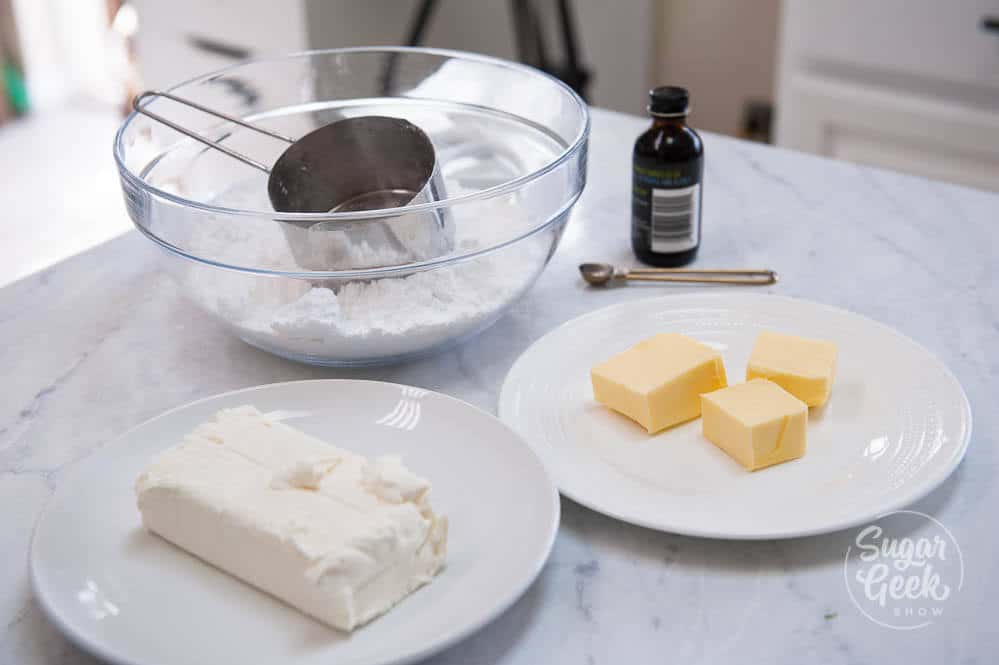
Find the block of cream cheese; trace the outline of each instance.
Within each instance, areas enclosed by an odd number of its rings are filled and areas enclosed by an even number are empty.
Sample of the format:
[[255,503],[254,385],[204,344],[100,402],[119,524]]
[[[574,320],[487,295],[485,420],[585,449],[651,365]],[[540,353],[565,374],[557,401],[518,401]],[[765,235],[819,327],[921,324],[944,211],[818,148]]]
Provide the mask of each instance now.
[[702,396],[702,429],[704,436],[749,470],[755,470],[801,457],[805,454],[808,406],[772,381],[757,379],[742,384],[737,384]]
[[697,417],[701,412],[700,395],[727,386],[724,366],[720,355],[709,347],[681,334],[663,333],[645,340],[593,367],[591,371],[591,381],[596,401],[633,419],[652,433]]
[[810,406],[820,406],[829,399],[834,375],[837,352],[837,347],[831,342],[764,331],[758,335],[747,366],[746,379],[763,378],[773,381]]
[[328,444],[267,417],[251,406],[219,411],[214,421],[201,425],[177,445],[158,456],[136,481],[137,502],[145,528],[200,558],[333,627],[347,632],[382,614],[441,570],[446,556],[447,520],[433,511],[428,499],[431,484],[407,470],[397,457],[371,459]]

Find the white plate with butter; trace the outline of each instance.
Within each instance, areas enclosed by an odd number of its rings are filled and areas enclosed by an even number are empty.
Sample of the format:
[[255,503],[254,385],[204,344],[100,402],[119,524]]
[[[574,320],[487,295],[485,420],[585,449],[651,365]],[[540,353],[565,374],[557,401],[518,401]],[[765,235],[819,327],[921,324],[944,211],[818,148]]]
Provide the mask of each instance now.
[[[816,303],[772,295],[707,293],[668,296],[610,306],[570,321],[541,338],[520,357],[507,375],[499,400],[499,416],[524,436],[546,463],[562,493],[585,506],[623,521],[674,533],[726,539],[766,539],[805,536],[847,528],[916,501],[941,483],[960,463],[971,437],[971,412],[966,396],[952,373],[922,346],[888,327],[850,312]],[[592,366],[660,332],[679,332],[721,352],[730,384],[743,381],[747,361],[758,332],[765,330],[828,340],[838,345],[837,369],[829,402],[809,411],[807,453],[801,458],[751,473],[703,437],[699,418],[650,436],[642,426],[594,401],[589,372]]]
[[[417,661],[451,645],[498,616],[526,590],[542,568],[551,549],[559,520],[558,495],[539,458],[517,435],[493,416],[455,399],[418,388],[368,381],[323,380],[267,385],[212,397],[174,410],[140,425],[77,465],[60,484],[36,526],[30,560],[32,581],[39,601],[48,616],[77,643],[102,658],[115,663],[179,665],[208,662],[385,664]],[[250,404],[274,419],[330,443],[371,458],[398,454],[407,468],[433,483],[429,496],[435,511],[448,517],[447,560],[444,570],[385,614],[348,634],[331,628],[143,530],[133,485],[152,459],[220,411]]]

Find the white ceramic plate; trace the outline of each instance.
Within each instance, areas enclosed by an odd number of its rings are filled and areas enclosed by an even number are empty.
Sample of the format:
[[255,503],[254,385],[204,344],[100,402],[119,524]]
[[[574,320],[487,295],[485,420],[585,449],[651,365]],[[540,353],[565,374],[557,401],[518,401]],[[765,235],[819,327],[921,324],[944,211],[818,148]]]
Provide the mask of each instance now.
[[[363,664],[401,663],[423,658],[452,644],[496,617],[525,591],[547,560],[559,522],[558,495],[539,459],[517,435],[491,415],[455,399],[420,389],[379,382],[326,380],[268,385],[216,396],[176,409],[137,427],[85,460],[60,484],[37,525],[31,549],[31,574],[37,597],[48,616],[74,640],[98,656],[116,663],[178,665],[193,663],[290,664],[318,663]],[[251,403],[266,412],[283,412],[294,427],[366,455],[400,453],[408,467],[433,481],[433,506],[450,517],[449,556],[446,568],[433,582],[412,594],[387,614],[349,635],[332,630],[141,529],[132,488],[134,479],[155,453],[178,442],[182,436],[220,409]]]
[[[961,461],[970,438],[971,416],[968,401],[954,376],[924,348],[890,328],[858,315],[821,304],[770,295],[708,293],[670,296],[626,303],[599,310],[569,322],[540,339],[521,356],[507,376],[500,396],[499,417],[519,431],[543,458],[563,494],[588,507],[624,521],[674,533],[732,539],[789,538],[843,529],[917,500],[943,481]],[[743,380],[746,363],[757,333],[763,329],[828,339],[839,345],[838,366],[831,399],[824,407],[810,410],[807,454],[798,460],[749,473],[703,437],[699,418],[652,436],[631,421],[595,403],[589,380],[589,367],[647,337],[665,331],[684,333],[721,351],[730,383]]]

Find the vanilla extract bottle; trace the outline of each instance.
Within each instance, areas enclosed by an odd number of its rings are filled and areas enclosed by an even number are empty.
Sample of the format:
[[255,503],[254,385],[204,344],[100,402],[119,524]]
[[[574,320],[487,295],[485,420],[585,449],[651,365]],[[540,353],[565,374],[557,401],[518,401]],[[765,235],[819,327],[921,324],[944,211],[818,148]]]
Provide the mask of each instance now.
[[698,133],[686,124],[689,107],[689,95],[687,89],[671,86],[662,86],[651,90],[648,109],[652,119],[652,126],[636,140],[633,151],[632,212],[631,230],[633,251],[641,262],[660,267],[684,266],[695,258],[700,245],[703,160],[703,145]]

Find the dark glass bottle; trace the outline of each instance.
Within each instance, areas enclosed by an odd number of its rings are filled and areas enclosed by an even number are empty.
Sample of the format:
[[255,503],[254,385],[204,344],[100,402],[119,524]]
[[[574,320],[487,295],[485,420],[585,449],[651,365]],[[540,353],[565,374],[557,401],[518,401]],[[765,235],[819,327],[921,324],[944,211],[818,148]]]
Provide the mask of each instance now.
[[636,140],[633,153],[632,218],[632,243],[635,256],[644,263],[662,267],[682,266],[693,260],[698,252],[701,233],[701,210],[703,159],[703,144],[698,134],[686,125],[689,97],[686,89],[672,86],[654,88],[650,93],[649,112],[653,119],[652,126]]

